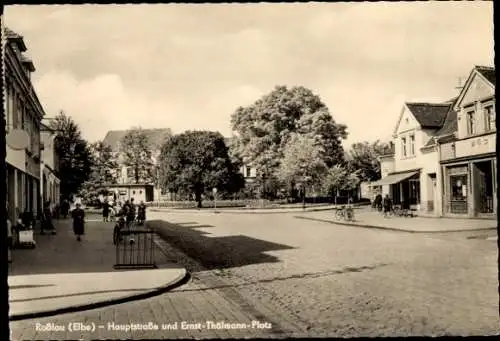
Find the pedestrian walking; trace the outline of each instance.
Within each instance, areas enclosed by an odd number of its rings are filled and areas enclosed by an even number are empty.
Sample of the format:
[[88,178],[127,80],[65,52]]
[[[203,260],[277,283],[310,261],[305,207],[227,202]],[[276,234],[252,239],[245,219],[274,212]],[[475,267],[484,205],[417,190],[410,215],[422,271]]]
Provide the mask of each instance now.
[[384,218],[388,217],[389,213],[391,212],[392,206],[392,202],[388,194],[387,193],[385,197],[383,200],[383,206],[384,214]]
[[49,231],[52,235],[56,235],[55,225],[54,227],[53,221],[51,205],[50,201],[47,201],[44,205],[43,209],[41,227],[41,232],[40,232],[42,235],[45,234],[45,231]]
[[77,203],[75,208],[71,213],[73,221],[73,229],[74,233],[77,237],[77,241],[81,241],[81,236],[84,235],[85,214],[84,210],[81,209],[81,204]]
[[103,203],[103,213],[102,211],[103,217],[103,221],[105,222],[109,221],[110,206],[108,200],[105,200]]
[[61,204],[61,213],[64,219],[66,219],[68,217],[70,206],[69,201],[66,199],[65,198]]
[[146,206],[143,201],[141,201],[138,207],[137,219],[140,225],[142,225],[146,220]]

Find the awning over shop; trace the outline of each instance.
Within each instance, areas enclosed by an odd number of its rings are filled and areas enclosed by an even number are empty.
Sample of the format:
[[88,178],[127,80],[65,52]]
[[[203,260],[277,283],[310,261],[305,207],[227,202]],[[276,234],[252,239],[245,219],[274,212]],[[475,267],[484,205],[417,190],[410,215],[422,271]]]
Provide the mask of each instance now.
[[384,178],[377,181],[371,183],[370,186],[379,186],[395,184],[407,179],[419,173],[419,171],[411,171],[413,172],[408,172],[395,174],[391,174]]

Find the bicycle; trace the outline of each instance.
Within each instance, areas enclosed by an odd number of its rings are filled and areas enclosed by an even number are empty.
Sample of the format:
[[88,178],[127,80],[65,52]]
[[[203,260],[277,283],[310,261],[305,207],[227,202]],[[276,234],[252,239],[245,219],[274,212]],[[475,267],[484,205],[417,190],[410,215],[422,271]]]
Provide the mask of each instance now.
[[352,207],[349,207],[345,205],[343,205],[339,210],[338,208],[335,214],[335,219],[338,221],[342,220],[349,221],[354,221],[354,211]]

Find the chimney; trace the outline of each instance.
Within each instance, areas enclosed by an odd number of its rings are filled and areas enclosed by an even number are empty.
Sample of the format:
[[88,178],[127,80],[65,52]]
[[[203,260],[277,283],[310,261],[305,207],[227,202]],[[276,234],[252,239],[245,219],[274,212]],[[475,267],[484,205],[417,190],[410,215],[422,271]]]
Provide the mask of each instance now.
[[457,86],[455,88],[460,91],[462,90],[464,86],[463,83],[463,77],[458,77],[458,79]]

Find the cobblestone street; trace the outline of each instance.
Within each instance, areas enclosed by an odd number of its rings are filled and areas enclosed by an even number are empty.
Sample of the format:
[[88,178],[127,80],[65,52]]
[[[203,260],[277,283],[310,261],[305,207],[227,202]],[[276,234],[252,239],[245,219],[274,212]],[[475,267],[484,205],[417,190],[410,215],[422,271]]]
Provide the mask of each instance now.
[[[12,322],[14,340],[32,339],[165,338],[325,336],[347,337],[360,336],[460,335],[490,335],[499,333],[497,253],[497,243],[488,240],[461,238],[456,236],[415,234],[344,227],[319,222],[296,219],[291,215],[219,214],[201,213],[151,214],[151,219],[164,219],[170,222],[151,221],[151,226],[157,228],[168,243],[159,240],[165,258],[178,261],[192,273],[191,282],[171,292],[149,299],[99,309],[36,320]],[[181,321],[192,322],[219,321],[250,324],[255,321],[272,324],[272,329],[219,329],[181,330]],[[108,329],[107,322],[122,324],[154,322],[159,325],[178,322],[178,330],[119,332]],[[36,332],[35,323],[65,325],[71,322],[102,324],[95,332]]]

